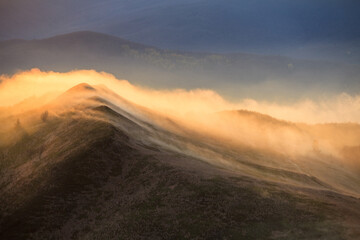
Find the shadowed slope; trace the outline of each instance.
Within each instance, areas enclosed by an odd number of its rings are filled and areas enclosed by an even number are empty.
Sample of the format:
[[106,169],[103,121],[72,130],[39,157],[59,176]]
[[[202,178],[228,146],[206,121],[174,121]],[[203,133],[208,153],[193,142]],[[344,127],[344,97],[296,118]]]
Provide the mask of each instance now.
[[[0,189],[0,237],[6,239],[71,239],[187,239],[191,238],[208,239],[226,238],[231,239],[356,239],[359,233],[357,227],[360,221],[360,199],[338,193],[314,178],[287,170],[281,166],[274,168],[265,165],[262,156],[267,152],[257,152],[244,146],[233,148],[207,138],[195,132],[191,136],[186,129],[180,134],[161,127],[153,120],[142,118],[152,110],[139,108],[118,97],[111,98],[103,92],[110,91],[100,87],[83,84],[71,89],[48,106],[58,106],[60,101],[66,103],[63,97],[80,96],[78,101],[64,108],[51,107],[48,121],[35,121],[22,127],[27,134],[15,142],[1,148]],[[220,154],[230,162],[237,159],[242,168],[229,168],[217,162]],[[268,158],[279,157],[278,163],[283,160],[280,155],[269,152]],[[297,177],[298,184],[288,180]],[[30,130],[30,125],[37,125],[36,130]],[[284,181],[276,181],[274,176],[281,177]],[[25,122],[27,115],[22,115],[21,121]],[[173,128],[181,126],[173,122]],[[269,173],[274,177],[266,178]],[[136,113],[128,109],[137,109]]]

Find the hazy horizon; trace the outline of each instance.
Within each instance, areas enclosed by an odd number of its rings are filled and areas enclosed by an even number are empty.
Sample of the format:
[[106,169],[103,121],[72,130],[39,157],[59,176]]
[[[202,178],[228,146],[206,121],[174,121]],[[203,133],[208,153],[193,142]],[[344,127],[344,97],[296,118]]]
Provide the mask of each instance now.
[[360,1],[354,0],[105,0],[0,0],[0,239],[19,240],[147,239],[156,240],[181,239],[276,240],[287,239],[310,240],[359,240],[360,229]]
[[136,43],[109,35],[85,31],[62,35],[46,39],[29,41],[12,41],[0,42],[0,59],[3,63],[0,67],[0,74],[13,74],[19,71],[24,71],[36,68],[46,71],[68,72],[77,69],[84,69],[102,71],[113,74],[120,79],[125,79],[134,84],[150,88],[167,89],[182,88],[188,90],[198,88],[212,89],[227,99],[236,100],[251,98],[261,101],[271,101],[285,104],[294,103],[308,99],[318,100],[335,97],[342,94],[354,96],[358,95],[360,70],[359,65],[351,64],[309,60],[267,55],[237,53],[229,54],[202,53],[166,50]]
[[317,0],[313,1],[307,0],[283,1],[285,0],[259,1],[228,1],[210,0],[182,1],[178,0],[169,2],[164,0],[148,1],[115,1],[111,0],[101,1],[96,0],[86,1],[49,1],[39,0],[32,2],[21,0],[1,1],[0,6],[0,40],[17,38],[22,39],[39,39],[72,32],[88,30],[109,34],[156,47],[178,50],[216,52],[246,52],[273,55],[282,55],[300,58],[317,59],[346,62],[360,62],[360,31],[358,27],[360,23],[360,18],[358,14],[360,3],[354,0]]

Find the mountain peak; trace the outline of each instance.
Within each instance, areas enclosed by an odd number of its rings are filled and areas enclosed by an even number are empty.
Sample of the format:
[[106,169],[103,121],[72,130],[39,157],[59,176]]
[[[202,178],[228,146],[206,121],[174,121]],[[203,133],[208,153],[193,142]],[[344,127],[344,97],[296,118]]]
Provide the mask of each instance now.
[[85,92],[94,91],[92,92],[96,91],[96,89],[90,85],[86,83],[81,83],[71,88],[66,92],[69,93],[74,93]]

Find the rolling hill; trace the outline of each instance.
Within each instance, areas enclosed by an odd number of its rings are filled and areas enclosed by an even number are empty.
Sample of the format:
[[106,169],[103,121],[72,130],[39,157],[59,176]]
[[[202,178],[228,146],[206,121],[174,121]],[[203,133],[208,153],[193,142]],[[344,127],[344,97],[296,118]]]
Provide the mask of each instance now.
[[266,56],[242,53],[224,54],[188,52],[165,50],[135,43],[113,36],[92,32],[77,32],[40,40],[12,40],[0,42],[0,74],[12,74],[20,70],[27,70],[33,68],[39,68],[43,70],[65,72],[77,69],[91,69],[111,73],[120,79],[127,79],[136,84],[159,88],[183,88],[187,89],[200,88],[210,88],[234,99],[250,97],[260,99],[283,101],[305,98],[310,98],[325,94],[336,94],[344,92],[351,94],[356,93],[359,88],[360,69],[358,65],[294,59],[280,56]]
[[[30,106],[21,111],[15,111],[25,103],[1,110],[0,145],[0,239],[9,239],[220,239],[355,239],[359,236],[360,210],[360,184],[358,162],[353,165],[347,161],[348,155],[329,154],[327,147],[332,146],[332,140],[338,144],[332,148],[341,151],[350,147],[355,153],[359,147],[350,144],[358,142],[360,128],[359,124],[334,124],[310,125],[287,122],[254,112],[242,111],[219,112],[205,118],[210,122],[214,119],[222,124],[216,128],[228,127],[222,132],[207,131],[187,125],[175,118],[161,114],[157,111],[134,103],[102,85],[91,86],[85,83],[76,86],[63,93],[53,96],[53,100]],[[291,154],[287,151],[297,136],[302,141],[310,139],[310,148],[303,154]],[[285,145],[281,149],[273,148],[273,135],[278,135]],[[338,141],[341,135],[348,136],[351,140]],[[226,129],[230,129],[234,135],[227,135]],[[260,145],[256,137],[264,138]]]
[[360,32],[358,27],[360,20],[358,13],[359,2],[355,0],[296,0],[292,1],[278,0],[244,0],[240,2],[233,0],[222,1],[218,0],[175,0],[171,1],[161,0],[146,1],[142,0],[125,1],[103,0],[81,0],[75,1],[37,0],[30,3],[26,0],[15,0],[0,2],[0,40],[6,40],[16,38],[32,39],[37,38],[45,38],[55,35],[87,30],[100,32],[163,48],[192,51],[221,52],[247,52],[327,60],[360,64],[359,46]]

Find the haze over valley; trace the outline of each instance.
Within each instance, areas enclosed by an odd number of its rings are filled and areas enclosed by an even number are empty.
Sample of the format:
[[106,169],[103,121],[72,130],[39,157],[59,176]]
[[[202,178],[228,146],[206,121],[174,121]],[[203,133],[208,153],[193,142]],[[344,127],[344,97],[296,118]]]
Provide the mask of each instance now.
[[163,89],[182,88],[188,89],[201,88],[212,89],[231,99],[254,98],[261,100],[269,100],[286,102],[309,98],[333,97],[342,93],[358,94],[360,70],[359,64],[338,63],[323,61],[307,60],[278,56],[239,53],[217,54],[209,52],[198,53],[190,52],[166,50],[136,43],[112,36],[91,32],[76,32],[47,39],[26,41],[22,40],[12,40],[0,42],[0,71],[4,74],[13,74],[18,71],[36,68],[46,71],[55,71],[66,72],[76,69],[91,69],[108,72],[121,79],[126,79],[132,83],[144,86]]
[[139,0],[43,1],[0,1],[0,239],[273,239],[358,239],[360,235],[360,119],[359,3],[351,0],[235,1],[202,0],[190,1]]

